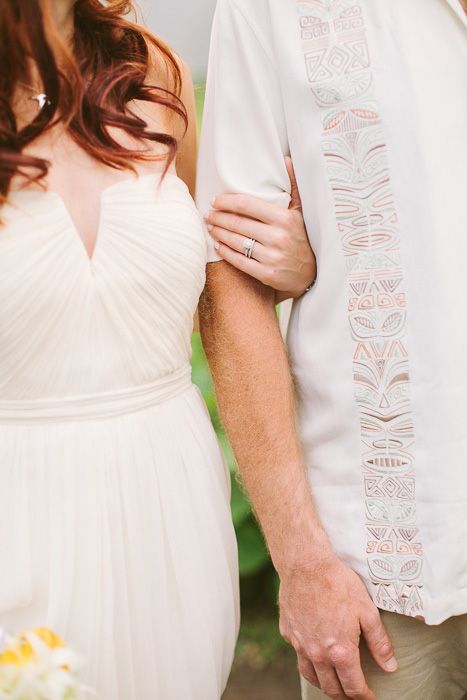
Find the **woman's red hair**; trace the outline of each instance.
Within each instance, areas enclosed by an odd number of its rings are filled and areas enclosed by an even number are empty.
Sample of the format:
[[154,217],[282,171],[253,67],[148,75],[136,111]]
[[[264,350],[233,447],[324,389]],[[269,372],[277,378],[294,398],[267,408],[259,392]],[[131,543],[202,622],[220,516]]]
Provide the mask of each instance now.
[[[145,121],[130,113],[126,107],[131,100],[140,100],[158,104],[173,111],[187,126],[187,114],[180,99],[181,75],[179,67],[169,48],[147,30],[123,18],[133,9],[130,0],[109,0],[105,5],[99,0],[77,0],[74,9],[74,33],[72,45],[68,47],[61,41],[53,25],[47,0],[0,0],[0,206],[6,201],[12,177],[19,172],[34,180],[40,180],[48,171],[48,161],[22,153],[25,147],[58,122],[64,123],[71,137],[97,161],[118,169],[134,169],[135,161],[162,159],[149,154],[147,149],[131,150],[120,145],[110,134],[109,127],[117,127],[141,142],[145,140],[163,145],[167,169],[174,160],[177,150],[177,139],[170,134],[151,131]],[[31,84],[30,65],[36,65],[48,102],[31,122],[19,130],[12,103],[18,82]],[[148,77],[153,78],[156,63],[161,69],[160,85],[148,85]]]

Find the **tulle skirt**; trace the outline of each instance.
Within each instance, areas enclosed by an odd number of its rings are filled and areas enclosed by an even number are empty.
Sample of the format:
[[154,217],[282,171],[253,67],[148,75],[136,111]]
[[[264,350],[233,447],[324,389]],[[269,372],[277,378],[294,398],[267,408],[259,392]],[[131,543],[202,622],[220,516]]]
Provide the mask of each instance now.
[[151,406],[147,400],[120,411],[107,410],[87,413],[86,402],[80,408],[80,414],[59,419],[49,407],[40,418],[3,420],[0,410],[0,624],[15,632],[25,627],[48,626],[59,634],[85,658],[82,680],[98,691],[101,700],[219,700],[225,686],[233,658],[238,621],[237,552],[229,506],[229,478],[210,420],[198,389],[191,385]]

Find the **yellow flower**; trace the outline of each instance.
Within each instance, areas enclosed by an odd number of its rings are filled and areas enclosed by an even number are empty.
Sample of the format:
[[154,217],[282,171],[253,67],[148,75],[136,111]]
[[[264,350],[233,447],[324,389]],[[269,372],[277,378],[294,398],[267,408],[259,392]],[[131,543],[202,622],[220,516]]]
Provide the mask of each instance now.
[[[13,645],[3,651],[0,655],[0,664],[12,664],[18,666],[24,666],[34,659],[35,655],[34,651],[24,632],[15,641]],[[64,647],[65,645],[62,639],[47,628],[41,627],[33,630],[32,633],[38,637],[52,650],[60,647]]]
[[44,641],[50,649],[54,649],[60,647],[65,647],[64,641],[57,635],[48,628],[41,627],[33,630],[33,633]]
[[24,637],[20,637],[17,643],[11,647],[6,649],[0,656],[0,664],[12,664],[18,666],[23,666],[29,663],[34,656],[34,652],[28,640]]

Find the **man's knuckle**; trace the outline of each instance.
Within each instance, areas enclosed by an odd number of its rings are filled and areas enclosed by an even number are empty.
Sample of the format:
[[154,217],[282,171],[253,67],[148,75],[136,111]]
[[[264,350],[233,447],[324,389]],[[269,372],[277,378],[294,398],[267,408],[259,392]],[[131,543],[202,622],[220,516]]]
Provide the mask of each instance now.
[[348,665],[350,659],[350,655],[349,650],[344,647],[340,645],[335,645],[330,648],[328,653],[330,661],[336,666],[341,666]]
[[326,655],[321,649],[316,649],[310,648],[307,655],[314,665],[319,667],[324,665],[326,661]]
[[303,657],[310,661],[314,663],[316,658],[316,654],[319,650],[316,649],[316,647],[310,646],[306,644],[302,644],[302,651]]
[[362,684],[362,686],[358,686],[349,688],[345,688],[345,692],[348,697],[351,698],[358,699],[364,697],[365,688]]

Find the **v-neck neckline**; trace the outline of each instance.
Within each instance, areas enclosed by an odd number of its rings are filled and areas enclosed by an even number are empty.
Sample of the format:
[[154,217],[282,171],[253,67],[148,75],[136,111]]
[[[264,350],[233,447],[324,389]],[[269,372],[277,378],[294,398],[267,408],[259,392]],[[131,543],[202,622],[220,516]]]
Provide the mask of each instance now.
[[76,240],[82,252],[85,256],[89,265],[92,266],[95,260],[97,250],[101,239],[103,235],[104,222],[105,218],[105,200],[106,190],[102,190],[99,200],[99,209],[98,222],[93,247],[91,252],[88,251],[83,238],[78,229],[71,213],[65,201],[61,195],[54,191],[49,191],[45,193],[54,198],[58,203],[58,205],[62,211],[73,236]]
[[132,178],[127,178],[113,183],[101,191],[99,199],[99,207],[98,222],[92,251],[89,253],[83,238],[63,197],[57,191],[46,191],[46,193],[56,198],[67,219],[69,226],[78,242],[87,260],[88,265],[92,266],[94,262],[104,234],[104,226],[106,218],[106,198],[112,191],[120,186],[136,183],[150,179],[161,178],[161,173],[153,173]]
[[[106,216],[106,201],[107,197],[111,192],[119,187],[126,186],[148,180],[160,180],[162,176],[162,172],[157,172],[130,178],[126,178],[116,182],[103,189],[100,194],[99,216],[94,245],[91,254],[89,254],[83,239],[68,208],[64,199],[59,193],[53,190],[15,190],[8,195],[37,195],[49,197],[57,201],[67,223],[70,231],[75,241],[85,258],[87,265],[91,268],[95,262],[104,237]],[[179,180],[178,176],[173,173],[166,173],[165,177],[175,178]]]

